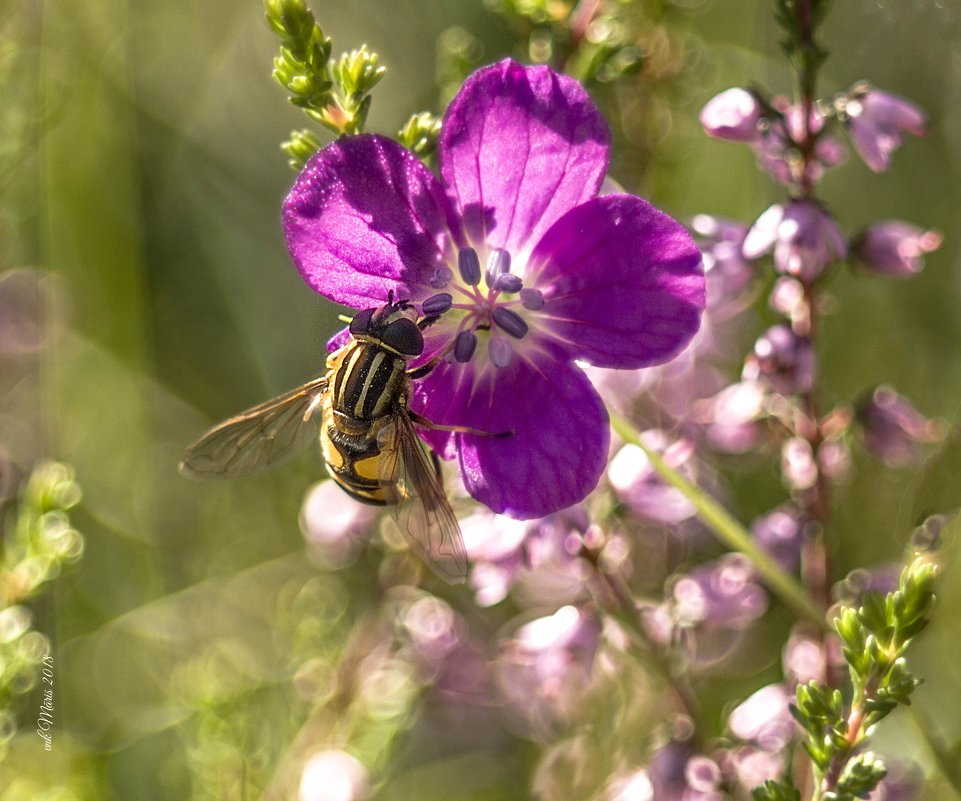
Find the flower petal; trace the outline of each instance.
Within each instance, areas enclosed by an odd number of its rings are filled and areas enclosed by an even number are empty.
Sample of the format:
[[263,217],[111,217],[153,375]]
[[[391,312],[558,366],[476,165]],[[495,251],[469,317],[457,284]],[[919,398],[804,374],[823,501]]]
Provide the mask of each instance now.
[[539,313],[548,333],[559,339],[572,358],[582,358],[596,366],[635,369],[665,362],[680,352],[697,332],[705,302],[705,285],[700,252],[683,225],[633,195],[609,195],[588,201],[568,213],[549,230],[533,251],[524,284],[538,288],[545,296],[545,307]]
[[456,224],[449,202],[436,178],[415,156],[391,140],[379,136],[363,135],[339,139],[311,158],[284,203],[283,222],[290,256],[306,282],[316,291],[334,301],[357,308],[383,305],[390,289],[403,299],[417,299],[431,289],[427,285],[436,268],[441,267]]
[[463,364],[442,362],[428,377],[416,383],[412,407],[436,423],[468,426],[493,433],[513,431],[513,436],[498,439],[435,431],[425,432],[425,438],[445,459],[457,456],[464,484],[472,496],[497,512],[522,520],[541,517],[581,501],[596,486],[606,463],[610,435],[606,409],[584,372],[571,363],[548,361],[534,363],[516,357],[506,368],[488,368],[478,373],[473,363]]
[[607,168],[610,133],[602,116],[580,84],[545,67],[524,67],[509,59],[472,74],[446,111],[439,142],[439,162],[442,176],[465,219],[472,241],[508,250],[514,257],[525,256],[545,231],[568,210],[597,194]]
[[351,337],[349,327],[344,327],[332,336],[327,342],[325,347],[328,353],[332,353],[345,346],[350,341]]

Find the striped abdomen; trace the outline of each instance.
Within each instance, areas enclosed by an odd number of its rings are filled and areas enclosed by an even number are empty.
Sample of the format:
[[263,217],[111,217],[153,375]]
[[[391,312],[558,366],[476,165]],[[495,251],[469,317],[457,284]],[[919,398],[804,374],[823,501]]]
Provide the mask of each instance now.
[[398,406],[405,403],[408,382],[405,359],[370,342],[353,341],[328,362],[332,372],[329,393],[324,405],[321,438],[322,451],[331,476],[349,495],[362,502],[379,505],[394,503],[396,499],[396,457],[385,461],[379,436],[384,428],[391,425]]
[[[324,411],[324,427],[321,434],[321,443],[323,455],[332,479],[354,499],[369,504],[384,505],[396,502],[396,459],[387,462],[377,435],[384,425],[391,425],[391,417],[386,416],[379,421],[375,421],[364,434],[346,434],[335,421],[335,416],[328,406]],[[388,471],[393,464],[393,475]]]
[[347,346],[334,375],[332,390],[332,407],[334,412],[356,421],[372,421],[391,413],[397,403],[403,396],[406,386],[406,360],[373,343],[354,341]]

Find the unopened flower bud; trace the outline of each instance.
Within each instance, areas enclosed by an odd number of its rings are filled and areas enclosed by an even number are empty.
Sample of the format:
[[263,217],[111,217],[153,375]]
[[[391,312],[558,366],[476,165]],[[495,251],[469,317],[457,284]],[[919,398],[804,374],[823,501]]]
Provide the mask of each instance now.
[[897,394],[891,387],[882,385],[875,390],[868,401],[862,404],[856,414],[863,428],[865,448],[885,464],[894,467],[904,467],[917,460],[920,455],[920,444],[936,441],[940,435],[940,425],[922,416],[907,399]]
[[869,270],[876,273],[898,277],[910,277],[916,275],[924,267],[924,255],[940,248],[943,238],[939,232],[924,229],[899,220],[887,220],[872,225],[863,231],[855,240],[852,246],[852,252],[859,262]]
[[732,734],[739,739],[753,742],[768,750],[777,751],[783,748],[793,737],[796,729],[789,707],[792,697],[782,684],[771,684],[760,689],[746,699],[734,709],[728,719],[728,726]]
[[699,566],[676,582],[673,589],[676,616],[680,622],[689,626],[697,625],[712,629],[717,628],[745,629],[765,612],[767,607],[767,595],[755,580],[755,573],[749,561],[740,554],[728,554],[716,562]]
[[778,325],[772,327],[759,338],[755,344],[753,353],[749,355],[742,372],[742,379],[747,382],[761,381],[779,394],[788,395],[806,392],[813,384],[815,373],[815,358],[809,341],[797,335],[787,325]]
[[818,478],[818,469],[810,443],[800,437],[795,437],[788,440],[782,447],[781,462],[782,475],[786,484],[793,490],[805,490],[814,486]]
[[758,544],[784,571],[791,572],[798,568],[805,524],[805,519],[799,510],[790,504],[786,504],[755,520],[751,526],[752,532]]
[[772,205],[757,219],[744,240],[743,253],[747,259],[757,258],[773,250],[775,268],[782,273],[795,276],[804,281],[814,281],[834,262],[847,256],[847,246],[844,236],[828,212],[819,204],[805,200],[795,200],[784,206],[778,204]]
[[714,96],[704,107],[700,115],[700,121],[707,134],[714,137],[731,141],[750,142],[758,138],[758,124],[761,114],[760,104],[755,96],[750,91],[734,87]]
[[870,169],[877,172],[886,170],[890,164],[890,154],[902,143],[905,131],[921,137],[926,134],[926,122],[924,114],[918,107],[906,100],[890,93],[861,85],[854,88],[848,96],[838,101],[839,111],[846,121],[854,147]]

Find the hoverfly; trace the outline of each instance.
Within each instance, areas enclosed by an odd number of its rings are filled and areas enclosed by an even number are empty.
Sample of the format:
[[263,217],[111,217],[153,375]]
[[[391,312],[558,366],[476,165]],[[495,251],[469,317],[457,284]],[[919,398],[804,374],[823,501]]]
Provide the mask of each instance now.
[[411,380],[426,376],[447,353],[442,352],[420,367],[408,370],[408,361],[424,353],[423,330],[438,318],[427,315],[418,322],[413,306],[407,301],[394,302],[391,291],[386,305],[361,311],[349,322],[350,341],[327,357],[325,374],[300,387],[236,415],[209,430],[188,448],[179,470],[186,476],[205,479],[232,478],[258,473],[300,452],[319,436],[322,454],[332,479],[354,499],[373,505],[396,505],[398,522],[412,549],[449,583],[462,582],[467,576],[467,557],[456,518],[442,487],[439,459],[420,439],[414,427],[499,437],[503,436],[466,427],[438,425],[410,410]]

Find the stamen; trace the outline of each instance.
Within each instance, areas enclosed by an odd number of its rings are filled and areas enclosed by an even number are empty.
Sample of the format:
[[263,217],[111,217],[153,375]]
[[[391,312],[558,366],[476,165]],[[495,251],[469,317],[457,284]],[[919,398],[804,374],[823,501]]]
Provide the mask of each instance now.
[[451,294],[446,292],[434,295],[426,299],[422,304],[422,310],[425,315],[431,316],[443,314],[452,306],[453,299]]
[[541,291],[534,288],[524,288],[520,290],[520,297],[522,305],[527,309],[532,310],[538,310],[544,307],[544,299]]
[[501,273],[494,278],[493,288],[498,291],[509,293],[516,293],[522,288],[522,280],[520,277],[510,273]]
[[503,368],[509,365],[513,356],[513,350],[509,340],[501,336],[493,335],[490,340],[488,347],[489,355],[491,362],[498,368]]
[[457,335],[454,346],[454,357],[457,362],[464,363],[471,359],[475,351],[477,343],[477,337],[472,331],[464,330]]
[[436,269],[428,284],[433,288],[438,289],[445,288],[453,275],[452,270],[445,266],[443,266]]
[[492,313],[492,318],[497,325],[508,334],[513,337],[519,339],[526,335],[528,331],[528,325],[517,313],[510,309],[503,306],[497,306]]
[[480,264],[478,255],[475,249],[470,246],[459,251],[458,258],[458,268],[461,276],[465,283],[472,286],[477,286],[480,281]]
[[489,255],[486,267],[486,276],[488,285],[492,287],[498,275],[509,272],[511,259],[509,252],[500,248],[494,248]]

